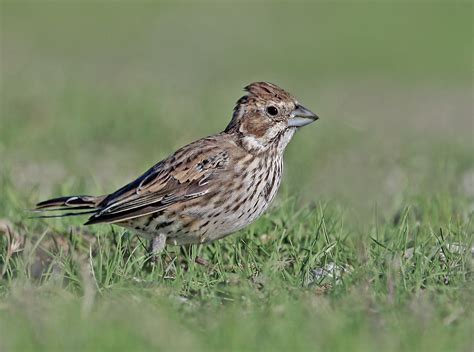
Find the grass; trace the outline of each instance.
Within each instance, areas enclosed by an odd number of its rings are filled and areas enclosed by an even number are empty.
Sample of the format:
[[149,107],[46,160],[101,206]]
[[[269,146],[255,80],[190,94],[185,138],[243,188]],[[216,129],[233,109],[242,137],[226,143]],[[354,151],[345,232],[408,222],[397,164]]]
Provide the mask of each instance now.
[[[299,207],[293,199],[280,204],[260,221],[241,234],[211,245],[180,250],[170,247],[156,267],[146,270],[146,253],[141,242],[127,232],[100,225],[91,233],[61,221],[49,223],[47,232],[38,232],[44,224],[13,225],[2,239],[2,316],[0,320],[2,347],[8,350],[59,350],[80,348],[84,350],[143,350],[155,348],[169,350],[308,350],[377,350],[382,346],[388,350],[469,350],[472,345],[472,232],[472,218],[456,209],[447,209],[451,215],[436,217],[445,202],[443,198],[414,201],[392,219],[375,218],[367,233],[358,233],[344,221],[344,210],[336,204],[324,203],[311,207]],[[204,265],[196,263],[196,257],[204,259]]]
[[[472,3],[432,2],[271,3],[247,4],[100,3],[34,3],[0,2],[1,85],[0,134],[0,351],[57,350],[294,351],[471,351],[473,347],[473,254],[474,154],[472,108]],[[81,227],[83,219],[31,220],[26,210],[40,199],[65,194],[101,194],[113,191],[180,146],[223,129],[244,84],[263,79],[282,84],[322,119],[299,132],[287,148],[283,186],[274,205],[260,220],[240,232],[213,244],[182,249],[170,246],[156,267],[146,266],[146,245],[131,233],[112,226]]]

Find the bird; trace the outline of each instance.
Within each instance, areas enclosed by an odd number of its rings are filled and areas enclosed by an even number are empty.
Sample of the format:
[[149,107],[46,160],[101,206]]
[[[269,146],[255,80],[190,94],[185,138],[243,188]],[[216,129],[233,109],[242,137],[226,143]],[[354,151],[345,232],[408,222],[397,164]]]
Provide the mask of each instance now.
[[254,82],[244,88],[246,94],[237,101],[230,121],[224,131],[195,141],[181,148],[149,169],[138,178],[112,193],[99,196],[79,195],[59,197],[39,202],[34,210],[38,212],[59,211],[58,215],[42,215],[38,217],[62,217],[86,214],[90,216],[84,225],[90,225],[103,223],[121,226],[150,241],[150,251],[155,255],[159,255],[167,245],[187,245],[213,242],[244,228],[260,217],[273,201],[281,184],[283,169],[283,156],[285,149],[297,130],[317,120],[318,116],[300,104],[295,97],[277,85],[267,82]]

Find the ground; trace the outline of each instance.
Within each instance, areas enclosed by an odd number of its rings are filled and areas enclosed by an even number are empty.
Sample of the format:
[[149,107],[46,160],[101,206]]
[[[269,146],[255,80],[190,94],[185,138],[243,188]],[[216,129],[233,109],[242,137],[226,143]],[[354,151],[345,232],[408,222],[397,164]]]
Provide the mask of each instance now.
[[[474,346],[473,286],[474,132],[472,96],[472,4],[459,2],[386,3],[370,2],[295,4],[213,4],[39,3],[1,2],[0,219],[0,351],[54,350],[287,351],[416,351],[471,351]],[[102,194],[115,190],[179,147],[191,141],[224,129],[244,85],[257,80],[273,81],[291,92],[322,118],[296,134],[285,155],[285,175],[281,191],[269,211],[251,226],[225,239],[205,246],[169,247],[155,266],[147,264],[146,243],[124,229],[107,225],[82,227],[85,218],[31,219],[28,211],[38,200],[65,194]]]

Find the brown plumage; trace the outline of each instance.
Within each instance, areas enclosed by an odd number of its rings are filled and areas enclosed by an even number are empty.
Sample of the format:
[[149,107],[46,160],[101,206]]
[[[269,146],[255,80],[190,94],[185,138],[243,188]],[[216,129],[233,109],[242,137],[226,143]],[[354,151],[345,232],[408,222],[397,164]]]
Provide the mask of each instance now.
[[297,128],[315,121],[318,117],[298,103],[294,97],[274,84],[258,81],[246,87],[248,94],[238,100],[231,121],[223,132],[196,141],[183,147],[151,168],[136,180],[107,196],[74,196],[51,199],[37,204],[37,211],[52,210],[69,211],[58,216],[93,214],[85,224],[112,223],[131,229],[141,235],[154,240],[154,250],[158,253],[167,243],[176,245],[209,242],[223,237],[244,227],[259,217],[266,209],[275,196],[280,184],[283,167],[283,152]]

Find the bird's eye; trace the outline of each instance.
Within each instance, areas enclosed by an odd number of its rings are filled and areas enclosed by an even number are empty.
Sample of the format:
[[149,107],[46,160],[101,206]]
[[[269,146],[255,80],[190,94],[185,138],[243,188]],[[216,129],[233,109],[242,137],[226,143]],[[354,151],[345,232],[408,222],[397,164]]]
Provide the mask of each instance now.
[[274,106],[268,106],[266,109],[267,113],[272,116],[276,116],[278,113],[278,109]]

